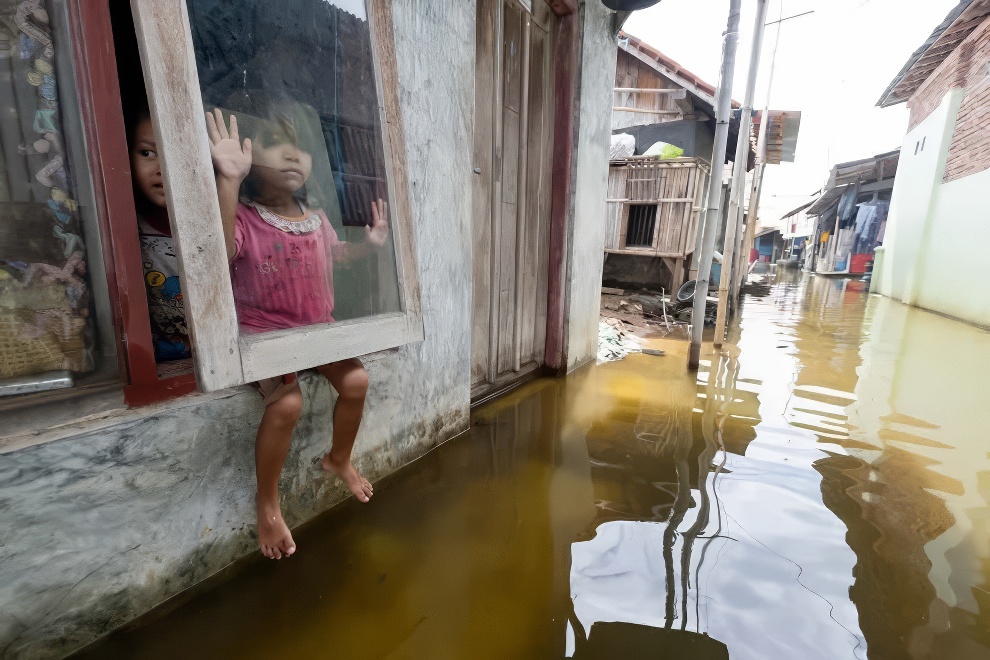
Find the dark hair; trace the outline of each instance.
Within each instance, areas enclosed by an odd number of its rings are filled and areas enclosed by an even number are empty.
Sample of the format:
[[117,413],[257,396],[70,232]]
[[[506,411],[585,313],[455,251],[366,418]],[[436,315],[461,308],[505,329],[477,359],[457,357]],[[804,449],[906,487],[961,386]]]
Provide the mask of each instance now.
[[141,99],[140,101],[130,104],[124,108],[124,120],[127,144],[129,151],[133,148],[137,126],[144,120],[150,120],[150,111],[146,99]]

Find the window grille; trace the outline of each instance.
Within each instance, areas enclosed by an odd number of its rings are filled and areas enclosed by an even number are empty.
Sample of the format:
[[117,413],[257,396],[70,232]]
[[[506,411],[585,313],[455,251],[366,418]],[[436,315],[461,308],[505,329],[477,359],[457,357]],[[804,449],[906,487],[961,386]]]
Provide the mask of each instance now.
[[630,205],[629,210],[626,238],[626,247],[652,247],[656,228],[657,204],[647,204],[645,205]]

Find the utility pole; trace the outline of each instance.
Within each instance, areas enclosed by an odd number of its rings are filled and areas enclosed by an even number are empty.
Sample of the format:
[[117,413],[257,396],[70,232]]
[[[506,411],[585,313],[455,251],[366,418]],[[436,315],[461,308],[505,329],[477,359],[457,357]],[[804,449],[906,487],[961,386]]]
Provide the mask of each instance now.
[[776,59],[778,51],[782,24],[786,21],[814,14],[814,10],[786,17],[783,16],[783,0],[781,0],[779,20],[765,24],[767,27],[777,24],[777,28],[768,81],[765,107],[763,113],[757,147],[757,167],[754,178],[747,217],[744,242],[741,233],[737,242],[737,276],[733,279],[730,291],[730,303],[733,311],[738,302],[740,289],[748,274],[749,263],[748,255],[754,243],[757,226],[759,204],[761,199],[767,161],[767,144],[770,119],[770,99],[774,80]]
[[696,371],[699,367],[708,289],[717,227],[721,210],[722,185],[731,109],[731,101],[736,53],[738,44],[741,0],[730,0],[730,5],[727,28],[723,38],[721,73],[717,95],[716,128],[711,166],[711,174],[699,267],[693,304],[691,339],[688,355],[688,369]]
[[757,13],[754,26],[749,69],[743,104],[741,111],[733,169],[733,176],[730,195],[731,204],[725,236],[718,300],[718,307],[714,339],[714,347],[722,346],[726,328],[726,319],[737,246],[737,236],[742,217],[748,160],[750,149],[750,137],[755,90],[759,68],[768,4],[768,0],[757,0]]

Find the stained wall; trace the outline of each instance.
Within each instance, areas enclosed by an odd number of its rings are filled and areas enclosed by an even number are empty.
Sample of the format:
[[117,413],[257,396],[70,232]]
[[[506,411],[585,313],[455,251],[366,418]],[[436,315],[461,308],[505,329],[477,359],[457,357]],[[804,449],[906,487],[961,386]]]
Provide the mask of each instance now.
[[[138,615],[256,549],[254,498],[254,434],[263,409],[259,396],[247,386],[211,395],[194,395],[152,408],[96,415],[58,430],[55,440],[21,439],[0,460],[0,657],[47,657],[64,655]],[[368,363],[371,384],[365,416],[355,450],[358,467],[374,481],[468,428],[471,285],[470,189],[474,91],[474,3],[395,0],[393,13],[409,177],[409,194],[418,253],[426,340],[373,357]],[[322,476],[318,460],[330,445],[332,394],[326,382],[316,374],[302,377],[305,405],[281,479],[282,506],[287,522],[293,527],[334,505],[346,495],[337,481]]]
[[[66,655],[256,550],[254,500],[254,434],[262,413],[261,400],[248,386],[206,395],[200,393],[144,409],[83,410],[51,429],[40,416],[36,427],[12,438],[0,426],[0,657],[34,658]],[[475,54],[475,7],[473,2],[394,0],[392,6],[408,167],[412,223],[417,246],[426,340],[366,358],[371,383],[365,415],[355,450],[356,464],[373,482],[469,428],[472,269],[471,198]],[[612,13],[592,0],[581,4],[581,60],[578,131],[575,137],[576,184],[568,233],[565,331],[567,363],[572,368],[589,361],[596,353],[610,113],[616,51]],[[346,494],[336,480],[324,478],[318,461],[329,445],[333,394],[318,374],[302,375],[305,405],[280,482],[283,513],[292,527],[342,501]]]

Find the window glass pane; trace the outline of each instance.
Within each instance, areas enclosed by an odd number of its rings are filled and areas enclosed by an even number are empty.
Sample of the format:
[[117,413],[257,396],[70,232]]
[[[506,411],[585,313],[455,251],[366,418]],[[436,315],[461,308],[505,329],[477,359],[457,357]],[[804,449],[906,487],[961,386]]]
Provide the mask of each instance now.
[[[402,311],[390,214],[386,204],[389,194],[369,23],[363,0],[187,0],[205,111],[220,109],[225,126],[234,114],[241,138],[252,140],[250,168],[239,189],[231,273],[242,332],[260,332]],[[383,211],[376,224],[376,207]]]
[[83,383],[111,377],[116,373],[115,351],[98,233],[75,89],[65,7],[62,2],[0,0],[0,395]]

